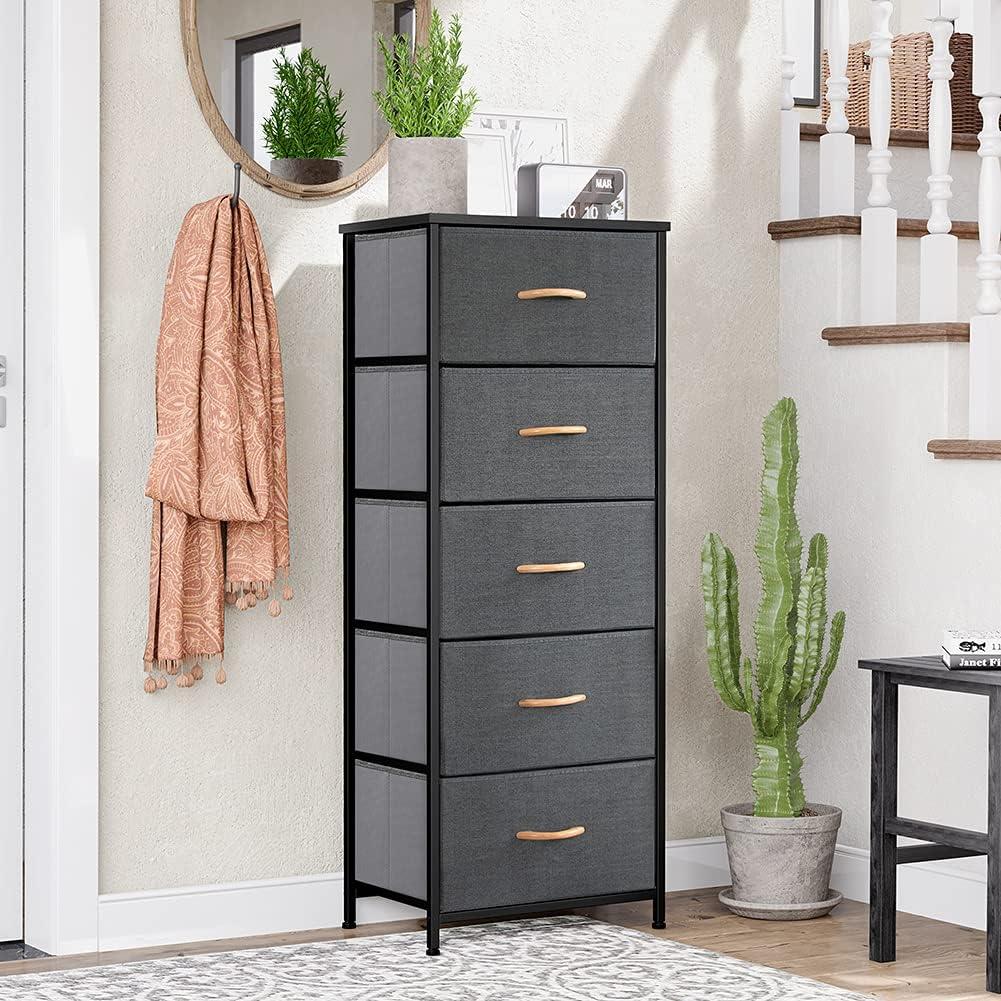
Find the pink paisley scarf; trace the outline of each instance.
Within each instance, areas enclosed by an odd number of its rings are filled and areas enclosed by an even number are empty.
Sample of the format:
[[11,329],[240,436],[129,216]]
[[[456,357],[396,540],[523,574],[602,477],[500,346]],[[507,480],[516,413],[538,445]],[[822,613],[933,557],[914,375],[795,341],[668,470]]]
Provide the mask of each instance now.
[[[224,683],[224,608],[227,603],[244,610],[268,599],[280,572],[285,578],[283,599],[291,599],[285,419],[281,357],[272,285],[257,223],[244,201],[233,209],[224,195],[195,206],[187,213],[177,238],[166,283],[156,361],[157,435],[145,494],[153,500],[149,614],[145,690],[152,693],[167,686],[166,674],[177,676],[177,686],[190,687],[204,676],[200,661],[219,656],[216,682]],[[269,604],[270,615],[278,616],[282,608],[276,597]]]

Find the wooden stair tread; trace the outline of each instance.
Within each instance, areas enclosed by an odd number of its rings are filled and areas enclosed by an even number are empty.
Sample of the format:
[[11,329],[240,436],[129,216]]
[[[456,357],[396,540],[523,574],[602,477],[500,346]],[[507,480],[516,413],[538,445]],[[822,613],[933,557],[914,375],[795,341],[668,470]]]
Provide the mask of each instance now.
[[936,439],[928,442],[927,449],[938,459],[996,460],[1001,462],[1001,440],[967,439]]
[[[900,129],[890,129],[890,146],[917,148],[928,148],[928,132],[924,130]],[[977,134],[953,133],[952,150],[978,151],[979,143]],[[822,136],[826,134],[826,126],[819,123],[802,123],[800,127],[800,141],[819,141]],[[867,145],[871,145],[870,132],[868,128],[850,128],[849,133],[855,136],[857,142]]]
[[919,323],[825,327],[821,335],[823,339],[833,346],[891,344],[958,342],[970,342],[970,324],[958,323]]
[[[768,224],[768,232],[773,240],[778,240],[837,235],[861,235],[861,215],[832,215],[773,221]],[[897,231],[898,237],[920,238],[928,233],[926,219],[906,218],[898,218]],[[978,224],[972,221],[953,221],[952,233],[960,239],[973,240],[979,239]]]

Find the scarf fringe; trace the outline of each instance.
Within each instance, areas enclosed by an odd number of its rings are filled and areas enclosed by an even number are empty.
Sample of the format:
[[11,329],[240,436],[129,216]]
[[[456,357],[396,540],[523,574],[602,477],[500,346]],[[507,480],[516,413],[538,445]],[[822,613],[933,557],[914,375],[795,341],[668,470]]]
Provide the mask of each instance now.
[[[227,677],[221,653],[205,653],[191,655],[181,659],[161,659],[143,665],[147,676],[142,687],[147,694],[154,694],[167,688],[168,681],[164,674],[173,677],[178,688],[191,688],[205,676],[202,664],[218,658],[218,668],[215,675],[216,684],[225,684]],[[271,588],[276,587],[277,575],[275,579],[267,581],[225,581],[225,603],[243,611],[269,598]],[[293,600],[294,592],[288,580],[289,570],[285,568],[278,568],[285,580],[281,598],[287,602]],[[279,617],[282,609],[280,601],[276,597],[269,602],[268,609],[270,617]]]

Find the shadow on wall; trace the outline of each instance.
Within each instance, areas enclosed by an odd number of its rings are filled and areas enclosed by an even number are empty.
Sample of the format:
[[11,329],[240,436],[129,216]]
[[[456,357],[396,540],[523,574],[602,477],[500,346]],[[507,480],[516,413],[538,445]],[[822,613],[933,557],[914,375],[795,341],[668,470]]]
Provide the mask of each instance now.
[[[776,392],[777,266],[764,232],[778,186],[764,148],[777,166],[777,101],[765,108],[773,93],[763,82],[766,67],[749,66],[740,49],[751,24],[751,0],[703,0],[699,4],[676,3],[657,46],[637,75],[630,100],[602,155],[602,162],[618,163],[627,149],[633,166],[643,166],[642,190],[634,186],[633,217],[658,214],[673,220],[669,277],[668,442],[669,493],[668,728],[670,746],[711,748],[711,754],[668,754],[668,838],[689,837],[718,832],[717,806],[748,797],[751,754],[746,732],[719,707],[707,676],[698,550],[708,528],[726,529],[747,548],[737,554],[741,565],[749,566],[760,449],[757,429]],[[766,36],[768,11],[755,10],[754,40]],[[753,607],[756,597],[750,572],[742,599]]]

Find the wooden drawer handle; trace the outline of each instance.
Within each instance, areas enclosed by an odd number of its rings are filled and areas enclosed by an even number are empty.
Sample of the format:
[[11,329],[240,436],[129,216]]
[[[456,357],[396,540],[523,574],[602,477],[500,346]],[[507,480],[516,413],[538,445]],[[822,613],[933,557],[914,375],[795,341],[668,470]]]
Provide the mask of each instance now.
[[563,288],[540,288],[522,290],[517,293],[517,298],[521,300],[531,300],[549,298],[562,298],[578,300],[583,300],[587,298],[587,294],[582,290]]
[[564,426],[551,426],[529,427],[519,429],[519,436],[524,437],[532,437],[562,435],[579,435],[586,434],[588,430],[587,426],[577,425],[566,425]]
[[517,574],[533,574],[558,573],[579,571],[585,569],[585,563],[580,561],[545,564],[523,564],[516,567]]
[[519,840],[528,841],[555,841],[571,839],[581,836],[585,833],[585,827],[581,826],[576,826],[558,831],[518,831],[515,837]]
[[577,704],[585,702],[587,698],[586,694],[581,693],[561,697],[549,698],[524,698],[518,701],[518,706],[524,708],[543,708],[565,706]]

